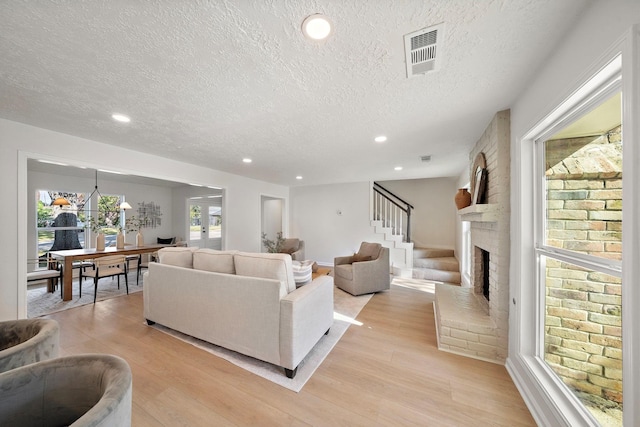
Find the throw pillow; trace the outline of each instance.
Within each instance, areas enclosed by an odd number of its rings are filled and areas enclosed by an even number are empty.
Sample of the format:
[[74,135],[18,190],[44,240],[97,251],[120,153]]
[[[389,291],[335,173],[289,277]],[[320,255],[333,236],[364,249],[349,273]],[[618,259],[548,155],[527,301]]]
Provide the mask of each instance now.
[[369,255],[365,255],[355,254],[354,255],[352,258],[352,263],[355,262],[371,261],[372,259],[373,258]]
[[311,281],[312,279],[312,272],[313,262],[309,260],[304,261],[292,261],[292,267],[294,279],[297,288]]

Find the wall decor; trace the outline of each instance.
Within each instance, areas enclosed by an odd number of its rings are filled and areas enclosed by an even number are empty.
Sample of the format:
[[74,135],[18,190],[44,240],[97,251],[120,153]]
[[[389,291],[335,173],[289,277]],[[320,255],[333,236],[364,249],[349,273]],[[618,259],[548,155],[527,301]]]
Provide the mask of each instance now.
[[485,188],[486,184],[487,170],[484,168],[477,168],[475,176],[475,184],[474,193],[472,199],[472,204],[480,204],[484,203]]
[[159,205],[155,204],[155,202],[142,202],[138,203],[138,207],[137,212],[143,223],[142,227],[147,228],[155,228],[161,226],[161,219],[162,213]]

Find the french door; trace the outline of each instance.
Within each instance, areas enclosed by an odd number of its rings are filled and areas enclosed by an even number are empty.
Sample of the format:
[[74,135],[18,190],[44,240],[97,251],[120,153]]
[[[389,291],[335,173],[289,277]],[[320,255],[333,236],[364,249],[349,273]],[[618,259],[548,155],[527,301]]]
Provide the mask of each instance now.
[[194,247],[215,249],[222,250],[222,216],[221,197],[217,198],[208,198],[205,200],[191,200],[189,203],[188,234],[189,246]]

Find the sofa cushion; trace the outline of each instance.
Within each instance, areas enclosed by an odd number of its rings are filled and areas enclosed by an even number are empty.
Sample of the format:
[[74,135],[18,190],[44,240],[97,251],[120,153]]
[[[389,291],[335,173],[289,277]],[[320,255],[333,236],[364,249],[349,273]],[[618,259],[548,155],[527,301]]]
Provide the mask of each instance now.
[[346,280],[351,281],[353,280],[353,268],[351,264],[343,264],[339,265],[334,266],[334,275],[342,278]]
[[167,247],[159,250],[158,253],[159,262],[162,264],[166,264],[180,267],[189,268],[193,268],[193,252],[199,248],[183,247]]
[[253,277],[258,277],[278,280],[282,282],[289,293],[295,290],[296,286],[293,274],[292,263],[290,255],[274,253],[249,253],[239,252],[234,255],[235,270],[237,275]]
[[198,249],[193,254],[193,269],[202,270],[220,273],[235,274],[234,255],[238,251],[222,251],[210,249]]

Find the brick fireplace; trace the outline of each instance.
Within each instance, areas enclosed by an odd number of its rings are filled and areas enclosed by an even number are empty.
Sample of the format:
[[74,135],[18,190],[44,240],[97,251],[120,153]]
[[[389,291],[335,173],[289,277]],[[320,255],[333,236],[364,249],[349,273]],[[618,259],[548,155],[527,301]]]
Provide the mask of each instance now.
[[434,306],[439,349],[501,364],[506,360],[508,349],[509,275],[509,248],[510,150],[510,112],[506,110],[497,113],[469,155],[470,174],[475,173],[474,168],[478,154],[483,153],[486,164],[487,177],[484,203],[470,206],[457,212],[462,221],[470,221],[471,283],[469,287],[437,284]]

